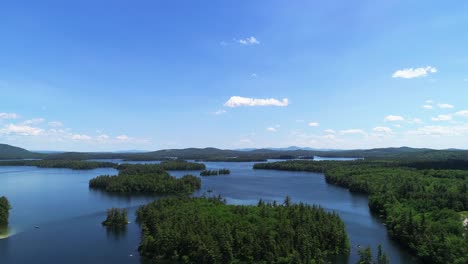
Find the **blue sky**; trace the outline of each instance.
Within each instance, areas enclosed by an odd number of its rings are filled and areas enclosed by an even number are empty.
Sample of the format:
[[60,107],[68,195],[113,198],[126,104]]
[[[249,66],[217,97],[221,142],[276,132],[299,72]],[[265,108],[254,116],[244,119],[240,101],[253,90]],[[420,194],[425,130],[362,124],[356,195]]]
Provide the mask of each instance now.
[[463,1],[442,1],[429,4],[424,1],[104,1],[1,1],[0,6],[0,142],[37,150],[66,150],[89,151],[199,147],[239,148],[300,146],[343,149],[400,146],[443,148],[468,148],[468,33],[468,4]]

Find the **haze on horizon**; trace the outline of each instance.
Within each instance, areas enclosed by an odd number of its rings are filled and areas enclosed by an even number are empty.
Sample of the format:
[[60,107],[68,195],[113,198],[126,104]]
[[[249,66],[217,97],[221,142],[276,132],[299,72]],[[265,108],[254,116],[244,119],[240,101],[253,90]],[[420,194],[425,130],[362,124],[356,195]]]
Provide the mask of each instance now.
[[404,146],[442,149],[451,148],[467,149],[468,143],[468,35],[464,34],[468,25],[468,4],[462,1],[426,3],[428,1],[333,1],[321,2],[299,1],[163,1],[81,1],[69,2],[45,0],[26,4],[15,1],[0,4],[0,33],[3,39],[0,54],[0,142],[34,150],[109,151],[138,149],[143,150],[195,147],[213,147],[230,149],[295,146],[332,149],[355,149]]

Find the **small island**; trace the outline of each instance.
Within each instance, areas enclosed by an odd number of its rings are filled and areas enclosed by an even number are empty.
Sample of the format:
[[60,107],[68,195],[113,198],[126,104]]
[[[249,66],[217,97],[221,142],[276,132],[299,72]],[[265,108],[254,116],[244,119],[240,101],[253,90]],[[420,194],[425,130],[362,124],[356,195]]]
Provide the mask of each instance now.
[[3,197],[0,197],[0,227],[4,227],[8,226],[9,212],[9,211],[11,208],[11,206],[8,200],[5,196],[1,196]]
[[177,197],[161,199],[139,208],[137,212],[137,221],[141,224],[142,234],[139,252],[153,263],[163,263],[168,260],[179,263],[327,263],[330,257],[349,254],[349,243],[344,224],[336,213],[326,212],[323,208],[302,204],[293,204],[288,196],[282,204],[259,201],[257,206],[229,205],[220,197],[206,198]]
[[127,211],[124,207],[124,209],[114,208],[112,208],[107,210],[107,216],[106,220],[102,222],[102,225],[109,227],[115,228],[122,227],[126,226],[128,223]]
[[201,182],[200,178],[192,175],[186,175],[181,178],[177,178],[170,175],[165,171],[163,167],[158,164],[123,164],[118,167],[119,171],[119,175],[102,175],[92,179],[89,182],[89,188],[98,189],[108,192],[121,193],[136,193],[167,194],[190,194],[201,188]]
[[228,169],[221,169],[219,170],[205,170],[200,173],[200,176],[210,176],[225,175],[230,174],[230,170]]

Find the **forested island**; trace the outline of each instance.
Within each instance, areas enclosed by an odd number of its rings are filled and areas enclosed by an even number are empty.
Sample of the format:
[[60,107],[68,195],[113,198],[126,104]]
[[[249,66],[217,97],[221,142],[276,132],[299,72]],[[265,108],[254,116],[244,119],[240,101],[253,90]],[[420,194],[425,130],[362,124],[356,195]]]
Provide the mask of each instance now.
[[15,160],[11,161],[0,161],[0,166],[35,166],[41,168],[67,168],[75,170],[88,170],[100,168],[116,168],[118,164],[110,162],[85,161],[78,160]]
[[[90,180],[89,183],[89,188],[98,189],[109,192],[120,193],[142,193],[165,194],[190,194],[201,188],[201,179],[192,175],[187,175],[181,178],[176,178],[170,175],[165,171],[164,166],[157,164],[123,164],[118,166],[119,174],[114,176],[106,175],[99,176]],[[191,165],[183,164],[186,168]]]
[[313,162],[309,161],[290,161],[255,164],[254,169],[269,169],[316,172],[324,172],[327,182],[348,188],[350,191],[369,194],[369,206],[371,211],[383,218],[391,237],[397,240],[412,251],[425,263],[468,263],[468,230],[463,226],[461,214],[468,209],[468,171],[458,169],[467,166],[467,161],[448,160],[444,161],[431,162],[365,161],[338,162],[330,161]]
[[343,222],[336,213],[330,213],[319,207],[302,204],[292,204],[288,196],[282,204],[259,202],[257,206],[227,205],[222,198],[186,198],[165,198],[141,207],[137,213],[137,220],[142,226],[142,236],[139,250],[141,255],[148,258],[155,263],[163,261],[174,261],[179,263],[322,263],[329,260],[338,255],[347,255],[349,251],[349,243]]
[[9,215],[9,211],[11,208],[11,206],[8,200],[5,196],[1,196],[3,197],[0,197],[0,228],[2,227],[6,227],[8,224]]
[[118,228],[126,226],[128,223],[127,209],[112,208],[107,210],[107,216],[106,220],[102,222],[102,225],[113,228]]
[[228,169],[220,169],[218,170],[205,170],[200,173],[200,176],[208,176],[225,175],[230,174],[230,170]]

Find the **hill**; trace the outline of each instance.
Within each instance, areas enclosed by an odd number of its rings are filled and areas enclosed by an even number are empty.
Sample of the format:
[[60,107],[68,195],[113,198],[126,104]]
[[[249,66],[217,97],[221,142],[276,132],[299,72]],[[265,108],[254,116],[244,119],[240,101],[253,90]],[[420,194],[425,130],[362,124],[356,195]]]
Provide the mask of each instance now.
[[26,159],[41,158],[45,156],[45,155],[39,153],[31,152],[25,149],[5,144],[0,144],[0,160],[13,159]]

